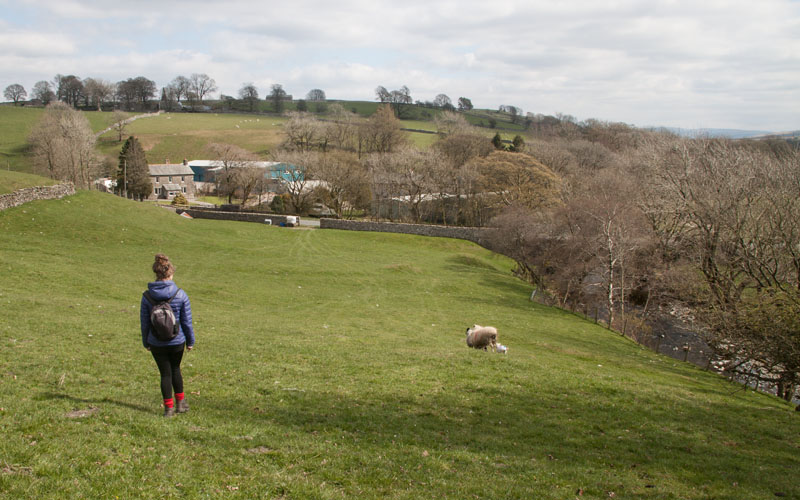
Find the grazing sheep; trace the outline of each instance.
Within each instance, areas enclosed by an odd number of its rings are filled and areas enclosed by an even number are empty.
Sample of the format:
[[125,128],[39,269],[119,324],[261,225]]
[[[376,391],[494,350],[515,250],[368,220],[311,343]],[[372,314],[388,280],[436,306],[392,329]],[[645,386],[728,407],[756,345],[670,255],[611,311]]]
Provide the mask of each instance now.
[[497,349],[497,331],[495,327],[488,326],[473,325],[473,327],[466,329],[466,342],[468,346],[477,349],[482,349],[487,350],[490,346],[496,353]]

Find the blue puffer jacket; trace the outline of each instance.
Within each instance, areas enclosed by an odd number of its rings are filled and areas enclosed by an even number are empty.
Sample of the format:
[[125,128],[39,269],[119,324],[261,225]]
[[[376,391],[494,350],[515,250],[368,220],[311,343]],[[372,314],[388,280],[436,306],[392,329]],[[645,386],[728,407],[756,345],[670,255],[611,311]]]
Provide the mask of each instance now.
[[[181,289],[170,303],[174,314],[180,326],[178,335],[170,341],[166,342],[158,340],[153,333],[151,328],[150,315],[152,307],[145,297],[141,298],[140,319],[143,347],[179,345],[185,342],[187,346],[193,346],[195,342],[190,301],[186,293]],[[148,289],[151,297],[157,302],[168,300],[179,289],[173,281],[157,281],[148,283]]]

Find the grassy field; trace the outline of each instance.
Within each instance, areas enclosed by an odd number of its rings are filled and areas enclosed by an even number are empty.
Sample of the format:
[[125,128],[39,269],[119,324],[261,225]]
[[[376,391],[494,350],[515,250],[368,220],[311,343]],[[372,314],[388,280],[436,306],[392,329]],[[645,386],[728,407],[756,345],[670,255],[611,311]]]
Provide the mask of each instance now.
[[[207,145],[213,142],[236,144],[264,159],[268,159],[269,153],[280,145],[283,140],[282,127],[287,118],[269,115],[222,113],[168,113],[155,117],[140,119],[127,126],[126,134],[136,135],[145,149],[148,161],[152,163],[179,162],[185,159],[201,159],[208,158]],[[40,108],[31,108],[0,106],[0,169],[28,172],[33,171],[27,141],[31,130],[44,111]],[[441,110],[415,107],[409,109],[413,119],[401,121],[404,128],[424,130],[435,130],[434,118]],[[98,142],[98,151],[115,164],[122,145],[114,130],[101,135]],[[113,112],[85,112],[93,131],[98,132],[110,126],[113,119]],[[363,116],[370,116],[380,104],[375,102],[342,101],[329,101],[328,105],[337,102]],[[502,120],[507,115],[490,111],[477,111],[465,116],[473,123],[480,124],[487,116],[495,116],[500,127],[522,129],[518,126]],[[437,139],[437,135],[414,132],[406,132],[410,142],[420,148],[428,148]],[[500,133],[504,139],[511,140],[517,130],[505,130]],[[488,128],[478,129],[489,138],[497,131]]]
[[[530,287],[510,275],[510,261],[464,241],[385,234],[278,228],[255,224],[183,219],[163,209],[95,192],[82,192],[66,199],[34,203],[0,212],[0,459],[0,496],[7,498],[538,498],[753,499],[800,496],[800,416],[791,406],[770,396],[744,391],[714,375],[646,350],[602,328],[564,312],[529,303]],[[185,358],[184,375],[191,412],[171,419],[162,419],[156,365],[140,344],[138,306],[155,252],[167,253],[177,265],[176,281],[191,296],[198,344]],[[470,350],[464,344],[464,329],[473,323],[496,325],[509,355]]]
[[35,175],[10,170],[0,170],[0,195],[10,193],[16,190],[36,186],[52,185],[57,183],[57,181]]
[[[139,119],[130,124],[126,132],[137,137],[141,142],[150,163],[179,162],[186,158],[190,160],[208,158],[207,145],[214,142],[235,144],[258,155],[263,158],[283,140],[282,129],[285,118],[241,114],[167,113],[155,117]],[[111,131],[101,136],[98,147],[106,156],[113,157],[118,156],[121,145],[115,132]]]

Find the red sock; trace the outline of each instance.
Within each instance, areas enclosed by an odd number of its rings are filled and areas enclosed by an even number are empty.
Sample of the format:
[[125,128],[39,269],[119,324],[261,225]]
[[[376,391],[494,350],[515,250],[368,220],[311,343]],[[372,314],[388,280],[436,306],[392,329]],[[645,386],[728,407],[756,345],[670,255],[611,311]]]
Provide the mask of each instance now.
[[174,407],[174,403],[173,398],[167,398],[169,399],[164,399],[164,406],[167,408],[172,408]]
[[180,401],[184,400],[185,395],[182,391],[182,393],[175,393],[175,397],[176,397],[178,401]]

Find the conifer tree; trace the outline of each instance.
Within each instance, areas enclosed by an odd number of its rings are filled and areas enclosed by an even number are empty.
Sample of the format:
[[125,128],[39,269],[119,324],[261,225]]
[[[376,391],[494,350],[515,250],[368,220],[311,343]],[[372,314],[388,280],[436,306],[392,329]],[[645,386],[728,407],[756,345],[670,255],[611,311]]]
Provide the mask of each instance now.
[[146,198],[151,194],[153,187],[150,177],[148,165],[144,151],[140,143],[134,136],[130,136],[126,141],[123,146],[119,156],[119,165],[117,175],[117,192],[127,197],[141,200]]

